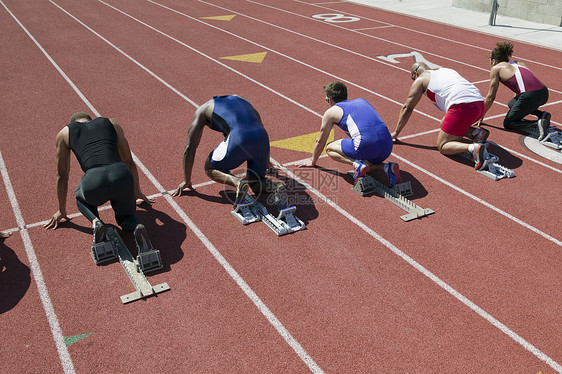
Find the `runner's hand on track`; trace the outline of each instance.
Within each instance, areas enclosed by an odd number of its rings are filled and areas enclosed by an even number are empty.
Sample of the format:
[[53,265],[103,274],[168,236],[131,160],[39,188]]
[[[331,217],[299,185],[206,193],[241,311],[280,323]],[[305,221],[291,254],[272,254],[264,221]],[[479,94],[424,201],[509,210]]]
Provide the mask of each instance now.
[[136,197],[138,199],[140,199],[149,204],[153,204],[155,201],[154,199],[150,199],[145,195],[141,192],[139,192]]
[[47,229],[51,229],[49,228],[57,229],[60,221],[63,220],[68,221],[72,220],[65,214],[63,214],[59,211],[57,211],[49,221],[49,222],[43,226]]
[[190,191],[194,191],[195,190],[192,185],[191,182],[187,182],[183,181],[185,182],[181,182],[174,192],[171,193],[172,196],[176,197],[181,195],[184,189],[186,189]]

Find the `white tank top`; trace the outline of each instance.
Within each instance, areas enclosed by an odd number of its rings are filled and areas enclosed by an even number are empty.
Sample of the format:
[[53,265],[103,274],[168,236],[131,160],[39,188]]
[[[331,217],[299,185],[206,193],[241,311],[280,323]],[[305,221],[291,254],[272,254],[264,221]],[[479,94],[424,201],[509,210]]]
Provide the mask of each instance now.
[[447,112],[451,105],[462,103],[469,103],[477,101],[483,101],[484,99],[477,88],[454,70],[446,68],[440,68],[436,70],[428,70],[431,75],[427,89],[425,93],[430,100],[442,111]]

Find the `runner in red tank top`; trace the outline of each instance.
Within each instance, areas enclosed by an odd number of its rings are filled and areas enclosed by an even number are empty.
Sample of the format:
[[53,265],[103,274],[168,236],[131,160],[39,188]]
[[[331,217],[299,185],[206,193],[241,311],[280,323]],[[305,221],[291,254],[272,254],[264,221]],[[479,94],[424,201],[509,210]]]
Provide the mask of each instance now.
[[[551,117],[550,113],[537,109],[548,101],[548,88],[523,64],[516,61],[510,62],[509,60],[513,52],[513,44],[506,42],[497,43],[490,57],[491,62],[490,81],[489,91],[485,99],[486,113],[493,103],[500,83],[503,84],[515,93],[514,98],[510,100],[508,104],[509,110],[504,120],[503,125],[507,130],[518,130],[527,127],[537,125],[539,132],[539,141],[547,135]],[[538,120],[523,120],[529,114],[536,116]]]

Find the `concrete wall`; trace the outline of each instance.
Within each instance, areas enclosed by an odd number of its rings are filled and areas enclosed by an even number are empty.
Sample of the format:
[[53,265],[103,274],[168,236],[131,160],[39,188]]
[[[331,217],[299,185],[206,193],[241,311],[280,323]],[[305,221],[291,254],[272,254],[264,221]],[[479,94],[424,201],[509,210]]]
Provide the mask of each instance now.
[[[528,21],[558,26],[562,26],[562,0],[497,0],[499,6],[497,14],[515,18],[523,19]],[[492,0],[452,0],[452,6],[483,12],[491,12]]]

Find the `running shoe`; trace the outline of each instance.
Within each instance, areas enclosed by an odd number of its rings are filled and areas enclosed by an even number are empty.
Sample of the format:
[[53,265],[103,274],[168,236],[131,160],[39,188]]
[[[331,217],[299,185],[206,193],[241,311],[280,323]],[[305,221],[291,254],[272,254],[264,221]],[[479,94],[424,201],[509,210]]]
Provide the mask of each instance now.
[[94,244],[101,243],[106,241],[107,226],[100,220],[98,219],[94,225],[93,227],[94,243]]
[[402,181],[399,168],[399,164],[394,162],[389,162],[384,165],[384,170],[388,176],[390,181],[390,188],[391,188],[397,183],[401,183]]
[[489,130],[480,127],[474,132],[477,132],[474,137],[474,142],[477,143],[485,143],[490,133]]
[[354,183],[357,183],[357,180],[361,177],[362,177],[367,173],[369,168],[368,164],[361,160],[356,160],[353,164],[354,168],[355,168],[354,179]]
[[549,131],[550,125],[551,114],[545,111],[543,111],[543,112],[540,119],[538,120],[537,124],[539,132],[539,136],[538,141],[542,140],[547,136]]
[[134,234],[134,238],[136,243],[137,249],[139,254],[153,249],[151,242],[149,238],[148,233],[146,229],[143,224],[139,224],[135,227]]
[[234,208],[235,208],[241,203],[244,201],[247,194],[250,186],[247,180],[243,179],[241,179],[237,187],[236,192],[236,196],[235,200],[233,204]]
[[473,142],[474,148],[472,152],[472,153],[475,163],[475,169],[477,170],[481,170],[486,166],[485,159],[486,144],[474,143]]
[[286,191],[286,187],[284,183],[280,182],[277,182],[274,188],[274,202],[278,209],[279,211],[288,207],[288,199]]

